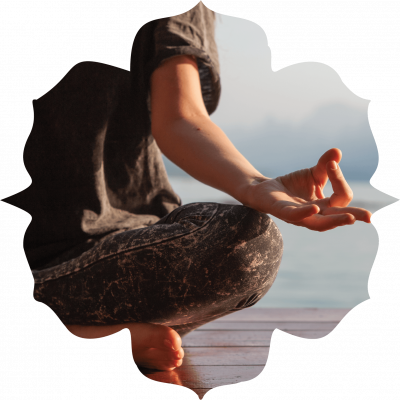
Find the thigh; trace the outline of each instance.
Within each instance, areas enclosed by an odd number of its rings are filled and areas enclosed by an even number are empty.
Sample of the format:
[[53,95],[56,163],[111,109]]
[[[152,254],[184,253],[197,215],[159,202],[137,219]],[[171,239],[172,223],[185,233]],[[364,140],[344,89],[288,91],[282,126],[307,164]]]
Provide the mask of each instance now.
[[276,226],[268,216],[246,207],[209,203],[193,203],[178,208],[151,227],[121,232],[106,238],[94,247],[77,258],[35,273],[35,298],[50,306],[64,323],[91,325],[114,324],[129,322],[146,322],[168,325],[181,331],[190,330],[204,323],[253,304],[259,300],[270,288],[276,276],[282,255],[282,238]]

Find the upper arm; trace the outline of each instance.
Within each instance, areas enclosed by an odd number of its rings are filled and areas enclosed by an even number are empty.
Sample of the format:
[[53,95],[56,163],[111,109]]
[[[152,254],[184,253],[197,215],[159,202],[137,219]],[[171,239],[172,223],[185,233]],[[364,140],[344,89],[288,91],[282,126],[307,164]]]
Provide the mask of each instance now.
[[193,56],[181,55],[166,59],[153,73],[151,77],[151,106],[152,128],[153,134],[163,130],[164,126],[177,119],[184,118],[189,118],[192,116],[208,116],[208,114],[202,96],[200,79],[197,64]]

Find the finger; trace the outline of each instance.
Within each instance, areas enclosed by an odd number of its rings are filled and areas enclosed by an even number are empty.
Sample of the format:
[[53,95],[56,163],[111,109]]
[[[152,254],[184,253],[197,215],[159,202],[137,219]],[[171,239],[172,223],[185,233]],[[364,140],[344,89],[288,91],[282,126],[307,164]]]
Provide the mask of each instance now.
[[353,215],[345,213],[346,214],[330,215],[326,215],[317,214],[305,219],[301,221],[301,225],[309,229],[321,232],[333,229],[337,227],[347,225],[351,225],[355,223],[356,219]]
[[320,158],[316,166],[312,167],[311,170],[314,180],[318,183],[322,185],[322,188],[326,184],[328,177],[326,169],[326,164],[330,161],[335,161],[338,163],[340,162],[342,155],[341,151],[336,148],[332,148],[324,153]]
[[333,207],[337,206],[340,207],[345,207],[350,203],[353,198],[353,193],[350,187],[346,181],[342,173],[339,165],[334,161],[329,161],[326,166],[329,178],[331,182],[333,191],[334,192],[330,197],[330,206]]
[[356,220],[363,221],[367,223],[371,222],[372,213],[366,209],[353,207],[330,207],[322,211],[322,215],[335,215],[344,214],[344,213],[353,215],[356,219]]
[[297,222],[309,217],[320,212],[320,208],[314,204],[309,205],[299,206],[288,205],[284,207],[280,210],[279,215],[274,215],[277,217],[286,221],[291,222]]

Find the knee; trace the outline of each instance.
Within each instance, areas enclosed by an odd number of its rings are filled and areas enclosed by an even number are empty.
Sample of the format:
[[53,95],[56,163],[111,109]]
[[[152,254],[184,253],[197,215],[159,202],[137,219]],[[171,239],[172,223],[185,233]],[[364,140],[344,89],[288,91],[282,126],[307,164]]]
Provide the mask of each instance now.
[[[281,261],[283,253],[283,239],[280,230],[270,216],[252,209],[250,209],[247,217],[248,231],[253,230],[255,237],[248,238],[246,242],[247,248],[247,254],[252,254],[256,258],[258,254],[266,260],[267,260],[269,264],[273,264],[278,267]],[[257,242],[257,248],[253,245]]]
[[[181,247],[190,249],[190,254],[185,254],[186,258],[193,259],[193,254],[197,255],[194,263],[199,264],[200,271],[204,268],[204,279],[211,283],[216,292],[225,293],[236,293],[243,298],[243,294],[254,293],[271,286],[277,274],[283,252],[283,242],[281,234],[277,226],[268,215],[244,206],[212,203],[194,203],[180,207],[158,222],[165,224],[178,224],[186,228],[189,233],[194,233],[183,240]],[[197,280],[201,276],[196,276]]]
[[227,243],[228,247],[241,258],[244,256],[242,260],[243,264],[247,264],[249,260],[257,256],[277,259],[281,259],[283,251],[283,241],[282,236],[278,228],[269,215],[244,206],[228,206],[222,214],[226,216],[226,220],[227,225],[226,229],[233,233],[233,235],[227,235],[232,243]]
[[235,261],[230,264],[233,269],[233,271],[240,283],[241,290],[247,293],[261,292],[266,293],[272,285],[277,275],[282,258],[283,252],[283,241],[282,236],[277,226],[269,216],[247,207],[240,207],[240,209],[234,211],[239,217],[236,224],[231,225],[231,229],[236,230],[237,234],[234,238],[233,242],[230,246],[229,258]]

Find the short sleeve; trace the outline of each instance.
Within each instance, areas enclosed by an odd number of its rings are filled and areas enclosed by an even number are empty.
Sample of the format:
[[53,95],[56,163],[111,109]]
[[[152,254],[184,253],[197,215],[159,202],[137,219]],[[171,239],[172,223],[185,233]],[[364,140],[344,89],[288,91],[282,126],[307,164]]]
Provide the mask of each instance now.
[[139,72],[143,68],[141,89],[146,92],[146,101],[149,107],[149,84],[151,73],[165,60],[176,55],[191,55],[196,57],[199,71],[203,100],[209,114],[213,113],[217,107],[221,92],[220,73],[217,46],[215,40],[215,14],[200,2],[192,9],[182,14],[153,21],[143,26],[135,39],[137,50],[136,54],[143,56],[145,51],[146,55],[140,59],[145,64],[140,68],[140,60],[134,60],[134,55],[135,42],[133,48],[131,60],[131,73],[133,64],[136,64],[136,68]]
[[218,54],[214,36],[215,28],[215,14],[200,2],[192,9],[185,13],[172,17],[159,20],[155,29],[154,36],[155,54],[150,67],[153,71],[166,59],[178,55],[194,55],[197,59],[201,83],[203,100],[210,115],[217,107],[220,95],[220,83]]

